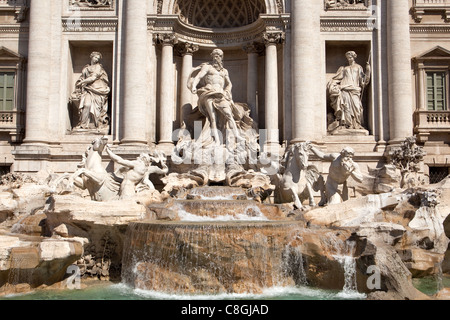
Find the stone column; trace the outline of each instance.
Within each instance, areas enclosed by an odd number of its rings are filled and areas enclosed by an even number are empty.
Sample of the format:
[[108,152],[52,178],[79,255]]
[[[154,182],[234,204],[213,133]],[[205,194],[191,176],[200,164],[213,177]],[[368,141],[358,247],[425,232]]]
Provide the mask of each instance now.
[[316,112],[325,112],[324,108],[318,108],[316,99],[319,94],[323,94],[319,90],[325,90],[325,88],[321,88],[321,64],[325,62],[320,60],[320,16],[323,5],[323,1],[299,0],[291,1],[292,11],[291,23],[292,43],[292,66],[291,70],[292,74],[292,135],[294,143],[303,141],[314,140],[316,136],[316,126],[321,127],[314,122]]
[[265,128],[267,131],[267,137],[266,146],[270,149],[274,148],[274,151],[280,145],[279,138],[279,128],[278,124],[279,118],[279,95],[278,84],[278,62],[277,45],[283,42],[284,38],[284,33],[278,32],[276,33],[265,33],[263,36],[266,47],[266,54],[265,83]]
[[50,96],[51,70],[56,66],[52,66],[51,57],[51,43],[52,35],[51,30],[52,10],[51,6],[52,0],[33,0],[30,4],[30,18],[28,50],[27,98],[26,107],[26,137],[24,142],[33,144],[48,143],[49,138],[48,134],[50,125],[57,125],[48,123],[50,103]]
[[180,125],[182,126],[185,120],[185,116],[189,114],[192,110],[192,98],[193,94],[187,87],[190,74],[191,74],[193,66],[193,54],[200,49],[198,46],[191,43],[180,43],[176,48],[179,55],[183,57],[182,64],[181,78],[180,99],[180,104],[181,108],[180,113]]
[[253,43],[246,45],[243,49],[247,52],[248,56],[247,84],[247,103],[250,109],[252,118],[255,122],[259,122],[258,119],[257,101],[258,79],[258,58],[263,49],[262,45],[257,43]]
[[421,62],[418,64],[417,71],[417,75],[419,83],[417,90],[418,104],[417,108],[421,111],[427,111],[426,96],[427,89],[426,84],[426,77],[427,77],[424,64],[425,63]]
[[161,83],[160,95],[160,138],[159,145],[160,149],[167,152],[171,151],[174,145],[172,138],[175,107],[174,90],[175,90],[174,67],[173,56],[174,46],[177,42],[176,36],[173,34],[160,34],[158,37],[158,41],[162,46],[161,68],[160,85]]
[[124,5],[125,25],[124,47],[123,86],[123,135],[122,144],[147,144],[146,129],[146,108],[147,102],[146,96],[148,81],[146,72],[147,52],[147,2],[139,0],[127,0]]
[[406,137],[413,135],[413,125],[411,69],[410,19],[409,10],[410,8],[408,0],[397,0],[395,1],[387,1],[388,51],[388,62],[389,110],[390,136],[390,143],[395,144],[403,140]]

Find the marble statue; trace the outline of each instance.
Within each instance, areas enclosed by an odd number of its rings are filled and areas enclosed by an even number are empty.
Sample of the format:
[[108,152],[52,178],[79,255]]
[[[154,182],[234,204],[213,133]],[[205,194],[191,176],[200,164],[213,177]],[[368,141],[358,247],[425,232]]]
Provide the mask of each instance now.
[[[204,63],[192,70],[186,87],[193,93],[198,95],[198,104],[188,117],[189,122],[184,124],[178,136],[179,140],[172,154],[172,159],[176,165],[195,164],[196,168],[190,172],[179,175],[175,174],[171,176],[171,182],[179,178],[180,184],[187,185],[197,184],[201,176],[202,184],[215,183],[226,183],[226,181],[236,181],[237,176],[245,175],[248,179],[247,170],[251,162],[255,160],[260,148],[258,141],[259,135],[250,114],[250,109],[247,104],[235,102],[232,96],[232,85],[228,71],[224,67],[223,62],[224,54],[222,50],[216,49],[211,52],[212,63]],[[198,135],[194,129],[195,138],[191,137],[192,132],[186,128],[193,128],[193,123],[201,123],[201,131]]]
[[215,146],[224,144],[224,137],[229,134],[239,143],[245,141],[245,131],[252,128],[253,121],[250,117],[248,108],[244,105],[235,103],[232,97],[232,85],[228,71],[223,65],[224,52],[219,49],[214,49],[211,54],[213,60],[212,63],[205,63],[194,69],[190,77],[188,84],[188,88],[199,97],[198,103],[198,107],[201,113],[206,117],[207,121],[203,135],[213,137]]
[[94,128],[99,130],[107,128],[109,125],[108,108],[108,97],[110,93],[110,85],[107,73],[101,64],[102,54],[98,52],[93,52],[90,57],[92,62],[82,70],[82,75],[76,83],[76,89],[71,98],[71,102],[77,107],[79,118],[75,129],[92,129]]
[[[143,152],[136,160],[127,160],[117,155],[106,145],[106,150],[110,158],[116,163],[122,166],[116,173],[116,176],[122,176],[119,194],[119,199],[126,199],[134,196],[141,191],[146,189],[149,190],[156,190],[150,179],[150,175],[153,174],[166,175],[169,170],[166,164],[166,159],[163,153],[155,153],[156,157],[153,157]],[[161,163],[162,169],[156,165],[151,165],[154,163]]]
[[83,190],[88,190],[90,196],[93,201],[108,201],[117,199],[120,186],[120,183],[109,173],[105,169],[102,164],[102,154],[106,147],[108,139],[104,137],[99,137],[93,141],[84,154],[82,162],[78,166],[79,169],[68,179],[70,183]]
[[[345,147],[340,154],[336,153],[326,154],[320,150],[313,146],[311,146],[310,150],[321,159],[327,161],[331,162],[325,188],[326,204],[335,204],[340,203],[349,199],[348,194],[347,180],[351,177],[358,182],[363,183],[363,176],[359,169],[359,166],[353,161],[354,151],[351,147]],[[342,194],[339,193],[339,185],[342,185]],[[321,203],[321,205],[325,205],[325,203]]]
[[278,173],[272,174],[272,179],[275,186],[275,202],[280,203],[289,203],[293,202],[295,207],[299,209],[304,209],[302,201],[308,198],[310,207],[315,207],[316,203],[314,197],[314,191],[319,191],[323,190],[323,179],[317,168],[309,163],[309,157],[312,146],[310,142],[297,143],[288,147],[281,161],[281,166]]
[[412,136],[407,138],[402,142],[400,146],[392,148],[389,153],[389,157],[390,163],[396,167],[400,171],[401,175],[400,188],[408,187],[413,187],[420,184],[419,178],[417,174],[420,171],[421,165],[426,154],[422,147],[418,146],[416,143],[416,137]]
[[327,87],[331,102],[331,106],[334,111],[335,121],[329,125],[328,130],[333,133],[341,129],[360,130],[365,130],[363,125],[364,113],[362,101],[363,93],[371,78],[371,67],[369,62],[367,62],[365,74],[362,66],[356,63],[357,54],[353,51],[350,51],[345,54],[348,61],[348,66],[344,66],[340,67],[337,73],[328,84]]

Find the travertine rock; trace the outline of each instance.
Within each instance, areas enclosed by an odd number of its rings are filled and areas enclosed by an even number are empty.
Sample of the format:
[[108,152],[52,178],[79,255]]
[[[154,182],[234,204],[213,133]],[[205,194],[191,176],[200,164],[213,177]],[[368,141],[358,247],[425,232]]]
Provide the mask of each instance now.
[[83,252],[83,243],[77,239],[65,240],[48,238],[48,239],[24,236],[25,235],[0,235],[0,294],[22,293],[44,285],[49,285],[63,281],[66,275],[67,268],[80,258]]

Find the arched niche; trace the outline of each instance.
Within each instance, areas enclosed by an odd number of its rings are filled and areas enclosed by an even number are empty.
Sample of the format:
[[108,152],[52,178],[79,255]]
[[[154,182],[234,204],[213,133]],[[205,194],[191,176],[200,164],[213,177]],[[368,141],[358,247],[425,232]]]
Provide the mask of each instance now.
[[[245,6],[247,7],[253,4],[256,8],[260,7],[259,1],[265,8],[265,11],[260,13],[270,14],[280,14],[285,12],[285,0],[234,0],[234,2],[241,6]],[[176,12],[178,9],[180,3],[184,3],[183,6],[186,4],[189,5],[193,2],[195,2],[194,5],[203,0],[155,0],[154,2],[155,12],[162,14],[177,14]],[[210,2],[214,5],[211,7],[215,7],[215,4],[219,1],[209,0],[205,0],[202,2]]]

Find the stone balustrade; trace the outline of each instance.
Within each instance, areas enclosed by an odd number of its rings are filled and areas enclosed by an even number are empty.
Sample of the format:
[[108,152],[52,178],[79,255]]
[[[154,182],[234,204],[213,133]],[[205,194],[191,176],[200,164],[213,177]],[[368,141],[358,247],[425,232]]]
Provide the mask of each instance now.
[[432,133],[439,133],[446,134],[450,133],[450,111],[433,111],[419,110],[414,114],[415,131],[418,136],[420,141],[426,141],[428,136]]
[[439,13],[439,12],[443,13],[445,22],[450,22],[450,0],[414,0],[413,2],[412,15],[416,23],[420,23],[422,21],[423,17],[426,12],[435,13]]

